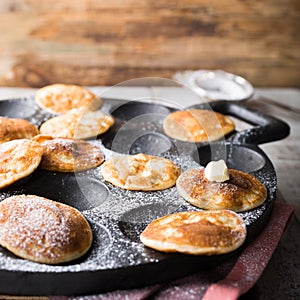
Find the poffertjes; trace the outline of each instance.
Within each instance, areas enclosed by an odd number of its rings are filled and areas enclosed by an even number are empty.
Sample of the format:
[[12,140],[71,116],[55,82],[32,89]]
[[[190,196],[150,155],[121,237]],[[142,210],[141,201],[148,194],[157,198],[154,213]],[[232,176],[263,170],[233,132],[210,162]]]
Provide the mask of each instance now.
[[43,153],[42,160],[39,167],[43,169],[60,172],[67,172],[82,171],[97,167],[97,166],[101,165],[104,160],[104,155],[99,147],[93,145],[86,141],[82,140],[77,140],[58,138],[53,138],[50,136],[38,135],[32,139],[38,142],[43,146]]
[[175,185],[176,180],[180,173],[180,168],[174,163],[171,160],[160,157],[143,154],[138,154],[134,155],[123,155],[112,157],[111,159],[104,162],[101,167],[101,173],[105,180],[121,188],[130,190],[153,191],[166,189]]
[[241,246],[245,240],[246,236],[246,226],[242,219],[234,212],[227,210],[220,210],[216,211],[193,211],[176,213],[162,217],[151,222],[140,235],[140,240],[147,246],[156,250],[167,252],[178,252],[196,255],[203,255],[222,254],[230,252]]
[[19,195],[7,198],[0,203],[0,245],[14,253],[16,255],[25,259],[41,263],[50,264],[57,264],[70,261],[80,257],[88,251],[92,243],[92,231],[90,225],[81,213],[72,207],[55,201],[33,195]]
[[38,90],[35,96],[35,101],[39,107],[52,113],[59,114],[63,114],[75,108],[86,107],[90,109],[99,109],[102,105],[102,100],[93,93],[87,89],[81,86],[69,84],[53,84],[44,87]]
[[180,111],[176,111],[168,115],[164,120],[163,125],[163,129],[166,135],[172,138],[183,141],[192,142],[201,142],[214,141],[219,139],[231,132],[235,129],[235,125],[231,118],[222,114],[213,111],[197,109],[190,109],[192,110]]
[[229,209],[238,212],[246,211],[261,205],[266,200],[267,194],[266,188],[260,181],[250,174],[245,173],[237,170],[231,169],[228,170],[229,176],[229,180],[222,182],[218,182],[210,181],[206,178],[204,169],[190,169],[181,174],[176,182],[176,186],[179,194],[187,201],[193,205],[200,208],[212,210],[221,209]]
[[84,108],[77,108],[79,109],[74,109],[63,115],[58,116],[50,119],[43,123],[40,128],[40,133],[60,138],[73,139],[84,139],[94,137],[103,133],[107,131],[114,123],[114,118],[100,111],[91,111]]
[[0,117],[0,144],[4,142],[5,142],[17,139],[22,139],[26,138],[29,139],[33,137],[39,133],[38,129],[32,124],[26,120],[22,119],[17,119],[12,118]]
[[37,142],[26,139],[18,139],[14,140],[0,144],[0,189],[8,186],[16,181],[29,175],[37,168],[40,163],[43,153],[43,147]]

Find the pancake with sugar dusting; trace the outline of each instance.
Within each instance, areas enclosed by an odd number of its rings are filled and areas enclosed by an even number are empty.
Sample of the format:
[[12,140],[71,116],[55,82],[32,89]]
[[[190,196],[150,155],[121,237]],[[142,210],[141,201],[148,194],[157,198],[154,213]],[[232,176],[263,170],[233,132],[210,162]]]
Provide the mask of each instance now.
[[29,122],[23,119],[17,119],[2,117],[0,117],[0,144],[4,142],[5,142],[17,139],[25,139],[23,138],[29,139],[33,137],[39,133],[38,129],[32,124]]
[[101,167],[101,172],[104,179],[114,185],[125,189],[132,190],[153,191],[166,189],[175,185],[176,180],[180,174],[180,170],[178,166],[170,160],[160,157],[143,154],[139,154],[135,155],[122,155],[113,157],[105,162]]
[[92,231],[90,225],[81,213],[72,207],[55,201],[33,195],[20,195],[7,198],[0,203],[0,245],[14,253],[16,255],[25,259],[41,263],[50,264],[57,264],[70,261],[78,258],[85,254],[91,246],[92,240]]
[[87,89],[81,86],[68,84],[53,84],[44,87],[38,90],[35,96],[35,101],[39,107],[52,113],[58,114],[62,114],[66,113],[72,109],[77,108],[84,107],[88,107],[91,109],[99,109],[102,105],[102,100],[93,93]]
[[266,187],[252,175],[233,169],[229,169],[229,180],[222,182],[209,181],[205,176],[204,169],[190,169],[180,175],[176,183],[177,189],[180,195],[187,201],[193,205],[200,208],[212,210],[223,209],[229,209],[238,212],[246,211],[261,205],[266,200],[267,194]]
[[52,118],[43,123],[40,128],[40,133],[56,137],[70,139],[84,139],[94,137],[103,133],[107,131],[114,123],[114,118],[100,111],[91,111],[84,108],[79,109],[74,109],[63,115]]
[[230,252],[241,246],[245,240],[246,236],[246,226],[242,219],[234,212],[227,210],[221,210],[217,211],[194,211],[174,213],[155,220],[150,223],[140,235],[140,240],[147,246],[160,251],[167,252],[178,252],[196,255],[203,255],[222,254]]
[[52,138],[51,136],[39,135],[33,139],[42,145],[44,150],[40,167],[43,169],[60,172],[67,172],[82,171],[97,167],[97,166],[101,165],[104,160],[104,155],[98,147],[93,145],[86,141],[82,140],[76,140],[57,138]]
[[19,139],[0,144],[0,188],[3,188],[15,182],[16,181],[29,175],[37,168],[40,163],[43,153],[43,147],[37,142],[25,139]]
[[195,109],[183,111],[176,111],[168,115],[164,120],[163,125],[163,129],[165,134],[172,138],[183,141],[192,142],[201,142],[214,141],[219,139],[227,134],[231,132],[235,129],[235,125],[233,121],[229,117],[219,113],[207,110]]

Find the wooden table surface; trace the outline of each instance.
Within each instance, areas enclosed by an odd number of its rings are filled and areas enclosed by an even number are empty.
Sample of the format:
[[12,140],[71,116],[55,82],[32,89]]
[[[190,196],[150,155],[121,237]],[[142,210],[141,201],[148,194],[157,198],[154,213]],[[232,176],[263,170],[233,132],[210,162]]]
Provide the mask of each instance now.
[[[243,299],[300,299],[300,182],[300,114],[295,113],[282,108],[274,104],[270,104],[270,99],[276,103],[282,104],[300,109],[300,89],[278,88],[261,88],[255,90],[255,94],[253,98],[241,104],[255,109],[282,119],[290,125],[291,131],[290,135],[283,140],[261,145],[261,147],[269,157],[274,165],[278,178],[278,188],[285,201],[293,205],[296,211],[295,216],[281,240],[272,258],[259,281],[247,294],[241,297]],[[181,107],[185,107],[199,102],[199,97],[185,89],[174,87],[161,87],[151,86],[145,87],[123,86],[110,88],[104,87],[91,87],[91,90],[104,97],[108,97],[139,100],[142,99],[150,99],[156,103],[161,103],[175,105]],[[2,87],[0,90],[0,99],[4,99],[34,95],[36,89],[18,88],[10,88]],[[241,128],[246,125],[242,123],[237,125]]]
[[194,70],[200,68],[214,69],[219,68],[242,76],[257,86],[299,86],[300,66],[299,40],[300,12],[299,0],[242,1],[238,0],[215,1],[207,0],[162,0],[158,1],[144,0],[111,1],[79,0],[66,1],[2,0],[0,6],[1,45],[0,50],[0,84],[10,86],[23,86],[38,87],[54,82],[76,83],[84,85],[112,85],[134,77],[153,76],[169,77],[177,71],[189,69]]

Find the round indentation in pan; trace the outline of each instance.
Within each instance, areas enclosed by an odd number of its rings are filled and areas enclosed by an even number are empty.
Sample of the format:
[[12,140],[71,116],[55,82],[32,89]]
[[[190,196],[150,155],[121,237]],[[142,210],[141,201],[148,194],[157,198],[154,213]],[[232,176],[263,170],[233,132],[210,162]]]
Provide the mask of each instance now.
[[194,153],[194,158],[199,161],[202,166],[206,166],[210,161],[215,160],[224,159],[228,167],[242,171],[248,173],[257,171],[261,169],[265,166],[265,158],[259,153],[254,150],[242,145],[232,144],[225,144],[220,143],[218,144],[206,145],[198,149],[196,153]]
[[91,209],[99,206],[107,200],[109,196],[109,192],[105,185],[98,179],[82,175],[76,175],[72,173],[59,173],[37,170],[29,177],[17,182],[0,192],[4,193],[8,196],[18,194],[32,194],[61,202],[76,208],[81,211]]
[[129,153],[132,154],[143,153],[151,155],[159,155],[163,153],[167,152],[171,149],[172,145],[171,141],[165,136],[159,133],[147,133],[143,135],[142,135],[135,140],[132,144],[130,148]]
[[110,140],[108,141],[104,136],[103,142],[106,147],[108,146],[112,151],[125,154],[141,152],[137,149],[142,147],[145,152],[147,150],[148,154],[153,153],[159,154],[169,150],[172,144],[169,139],[159,132],[160,130],[162,121],[164,117],[160,114],[152,113],[154,114],[146,114],[138,116],[130,120],[125,122],[117,131],[110,135]]
[[137,102],[131,101],[133,102],[128,102],[112,110],[111,113],[113,117],[126,121],[130,120],[138,116],[146,114],[154,114],[167,115],[170,113],[170,109],[164,106],[148,103]]
[[10,118],[18,118],[27,119],[35,115],[38,110],[38,108],[28,99],[23,98],[25,99],[13,99],[4,101],[0,101],[0,115],[3,116]]
[[234,167],[239,170],[249,173],[249,172],[253,172],[259,170],[264,167],[265,163],[265,161],[264,157],[260,154],[249,148],[244,147],[240,146],[235,146],[233,145],[232,147],[228,147],[228,158],[227,162],[230,168]]
[[170,113],[170,109],[164,106],[147,103],[127,102],[114,110],[112,109],[111,114],[115,119],[115,125],[105,134],[101,137],[102,141],[106,148],[118,153],[127,154],[131,153],[131,154],[140,152],[138,149],[141,145],[145,151],[145,147],[144,143],[148,138],[157,146],[161,144],[158,149],[154,149],[154,145],[152,145],[151,149],[146,149],[148,154],[159,154],[163,151],[167,151],[171,147],[169,140],[158,134],[161,130],[163,119]]
[[92,223],[89,219],[89,223],[91,227],[93,235],[93,241],[91,246],[87,253],[85,254],[81,257],[77,259],[63,264],[64,265],[78,265],[78,267],[84,267],[85,264],[97,264],[98,262],[102,262],[104,258],[110,250],[112,242],[111,235],[108,229],[104,226],[100,224],[97,224],[92,221]]
[[93,235],[93,243],[91,247],[90,254],[90,259],[97,260],[101,260],[102,257],[108,252],[110,248],[112,243],[110,231],[104,226],[100,224],[90,223],[92,229]]
[[150,205],[141,206],[133,209],[123,214],[118,223],[118,225],[123,234],[133,242],[139,242],[139,237],[141,233],[149,223],[156,219],[175,212],[180,208],[174,205],[170,205],[168,206],[160,204],[148,204]]

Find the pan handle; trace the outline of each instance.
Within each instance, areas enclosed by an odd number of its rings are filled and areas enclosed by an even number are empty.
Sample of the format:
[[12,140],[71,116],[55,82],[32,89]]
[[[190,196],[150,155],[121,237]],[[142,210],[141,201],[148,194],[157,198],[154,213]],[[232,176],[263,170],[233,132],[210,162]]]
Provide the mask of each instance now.
[[[288,124],[274,117],[267,115],[255,110],[238,105],[230,101],[215,101],[208,104],[215,111],[224,114],[231,115],[254,126],[255,127],[238,132],[231,137],[230,136],[230,141],[242,144],[261,144],[270,142],[280,140],[288,136],[290,132],[290,128]],[[200,108],[199,106],[196,107]]]
[[288,136],[290,132],[290,128],[288,124],[274,117],[267,115],[255,110],[241,106],[231,102],[225,101],[220,101],[218,102],[214,102],[210,104],[213,110],[217,111],[234,116],[244,121],[254,125],[254,127],[238,132],[231,137],[231,141],[237,142],[243,144],[261,144],[270,142],[280,140]]

